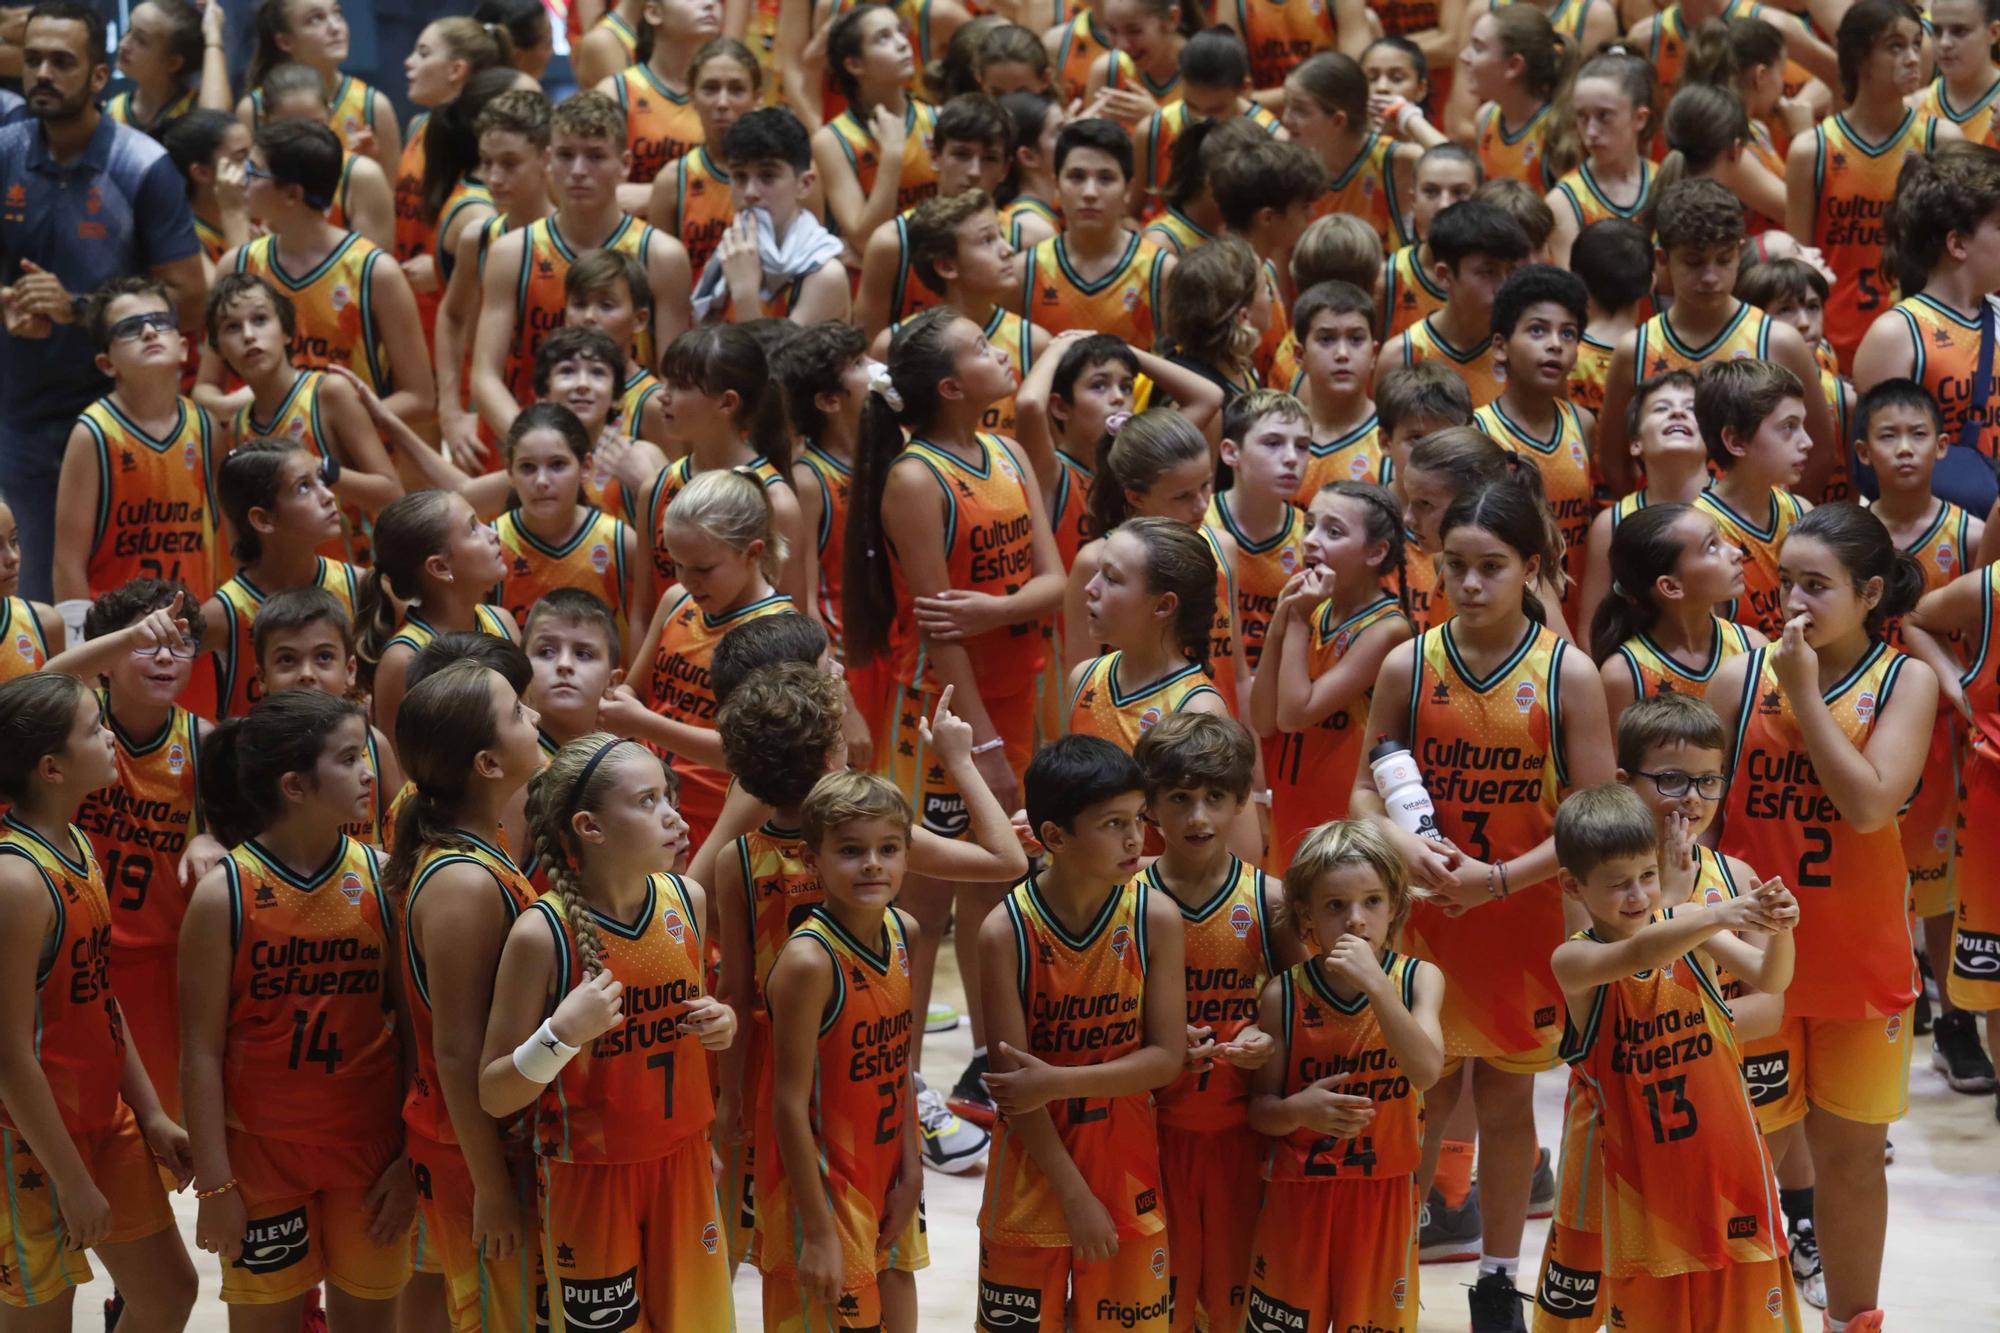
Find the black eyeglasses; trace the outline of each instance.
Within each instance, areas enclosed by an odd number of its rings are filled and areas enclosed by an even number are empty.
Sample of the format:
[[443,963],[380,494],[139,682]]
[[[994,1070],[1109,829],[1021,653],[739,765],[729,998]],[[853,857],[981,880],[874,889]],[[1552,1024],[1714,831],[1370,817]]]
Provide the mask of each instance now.
[[106,331],[108,339],[113,342],[135,341],[143,338],[149,328],[164,334],[178,330],[178,320],[174,311],[148,311],[121,318],[110,325]]
[[1683,798],[1692,787],[1703,800],[1716,801],[1721,799],[1728,787],[1728,780],[1724,775],[1712,774],[1697,776],[1676,770],[1649,772],[1641,770],[1636,774],[1652,781],[1661,795],[1671,799]]

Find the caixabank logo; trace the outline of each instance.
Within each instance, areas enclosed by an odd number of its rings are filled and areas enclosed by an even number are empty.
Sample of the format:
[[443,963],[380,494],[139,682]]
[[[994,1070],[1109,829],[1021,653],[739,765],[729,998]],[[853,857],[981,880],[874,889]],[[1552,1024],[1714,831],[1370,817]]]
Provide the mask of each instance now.
[[559,1277],[559,1300],[565,1324],[581,1333],[611,1333],[636,1327],[640,1321],[640,1306],[636,1288],[636,1266],[616,1276],[600,1278]]

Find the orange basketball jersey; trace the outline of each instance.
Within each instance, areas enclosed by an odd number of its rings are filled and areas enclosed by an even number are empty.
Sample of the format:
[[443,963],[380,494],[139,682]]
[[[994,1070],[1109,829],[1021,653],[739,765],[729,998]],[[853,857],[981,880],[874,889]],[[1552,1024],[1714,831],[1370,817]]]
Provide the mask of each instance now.
[[[564,325],[566,312],[565,278],[580,252],[561,232],[557,215],[552,214],[528,225],[516,281],[514,335],[503,364],[503,375],[510,393],[519,405],[535,401],[533,381],[536,357],[543,339]],[[594,248],[625,253],[647,267],[654,228],[627,215],[611,235]],[[650,367],[656,363],[650,327],[641,327],[629,355],[641,366]]]
[[1295,506],[1287,505],[1284,525],[1271,537],[1257,544],[1250,541],[1237,524],[1229,507],[1228,491],[1213,497],[1206,522],[1229,533],[1238,548],[1234,571],[1236,584],[1237,640],[1252,674],[1257,670],[1263,644],[1278,596],[1286,582],[1304,565],[1303,541],[1305,528],[1304,516]]
[[1100,28],[1091,7],[1086,3],[1064,27],[1055,62],[1057,77],[1062,86],[1063,103],[1084,98],[1087,92],[1090,69],[1098,57],[1116,49],[1111,35]]
[[769,1022],[763,987],[776,959],[797,926],[798,914],[825,900],[816,874],[807,862],[802,832],[768,821],[756,829],[737,838],[734,845],[745,892],[753,946],[753,984],[756,1020],[760,1025]]
[[393,932],[376,850],[344,836],[334,854],[312,876],[299,876],[252,838],[223,861],[230,905],[233,949],[224,1084],[230,1124],[253,1134],[300,1144],[354,1145],[396,1136],[400,1057],[388,984]]
[[525,624],[529,609],[546,594],[558,588],[575,587],[596,595],[613,613],[621,639],[630,633],[627,616],[633,572],[626,567],[624,549],[628,526],[598,509],[588,507],[570,535],[560,544],[550,545],[528,530],[517,509],[501,513],[492,524],[500,539],[507,572],[496,599],[520,624]]
[[[222,643],[214,655],[217,720],[244,715],[266,693],[257,673],[253,628],[257,612],[270,595],[240,571],[216,589],[215,595],[225,622]],[[317,558],[317,574],[313,584],[333,594],[352,618],[360,572],[350,565],[322,557]]]
[[631,159],[629,181],[649,184],[669,162],[682,157],[705,140],[702,125],[687,93],[670,90],[648,64],[632,63],[617,75],[613,85],[614,97],[627,122],[627,146]]
[[1060,233],[1037,244],[1023,259],[1022,306],[1031,322],[1055,335],[1074,328],[1115,335],[1135,346],[1152,347],[1157,337],[1157,314],[1163,307],[1166,254],[1133,234],[1117,264],[1103,276],[1086,282],[1070,265],[1065,238]]
[[705,143],[697,145],[668,165],[676,200],[676,235],[688,252],[692,274],[701,274],[734,217],[730,177],[726,167],[716,160]]
[[1744,553],[1745,595],[1725,610],[1730,619],[1756,627],[1771,640],[1781,635],[1784,618],[1779,594],[1778,559],[1783,540],[1805,512],[1797,495],[1774,487],[1761,523],[1741,513],[1709,489],[1696,497],[1695,505],[1714,520],[1724,538],[1736,544]]
[[1701,367],[1710,362],[1732,359],[1769,360],[1768,347],[1772,322],[1768,315],[1740,301],[1733,316],[1715,336],[1702,346],[1689,345],[1678,336],[1664,313],[1652,317],[1637,329],[1633,364],[1635,384],[1681,369],[1698,375]]
[[1131,752],[1143,734],[1164,718],[1186,709],[1191,701],[1205,694],[1220,697],[1203,668],[1191,661],[1161,679],[1146,684],[1127,694],[1118,689],[1117,668],[1123,653],[1115,652],[1093,659],[1072,698],[1068,727],[1070,734],[1097,736]]
[[[1263,871],[1232,856],[1219,886],[1206,902],[1191,907],[1177,902],[1160,878],[1156,863],[1140,873],[1138,880],[1180,906],[1185,933],[1188,1025],[1210,1028],[1217,1044],[1230,1041],[1256,1020],[1262,987],[1279,970],[1272,946],[1273,923],[1268,904],[1272,884]],[[1245,1073],[1219,1058],[1202,1069],[1189,1068],[1156,1094],[1160,1124],[1198,1133],[1247,1125],[1248,1085]]]
[[[638,513],[634,518],[649,546],[656,588],[664,590],[678,583],[678,578],[662,534],[666,511],[672,500],[696,475],[693,458],[690,454],[677,459],[662,470],[641,502],[642,521]],[[789,480],[764,456],[760,455],[747,463],[740,465],[740,470],[746,470],[768,489],[789,484]]]
[[818,558],[818,613],[833,644],[841,644],[841,586],[844,557],[844,543],[852,479],[851,467],[809,440],[804,442],[797,459],[810,473],[819,496],[820,519],[814,545]]
[[1476,151],[1486,180],[1509,177],[1523,181],[1540,194],[1554,189],[1555,182],[1549,175],[1544,145],[1550,122],[1550,106],[1545,104],[1534,112],[1524,124],[1511,130],[1505,124],[1497,106],[1489,105],[1478,116]]
[[1078,551],[1094,537],[1090,515],[1090,495],[1094,480],[1092,473],[1085,465],[1059,447],[1055,451],[1058,473],[1057,487],[1048,517],[1065,572],[1074,567]]
[[[1272,791],[1272,830],[1277,849],[1286,864],[1307,830],[1340,811],[1353,784],[1366,743],[1366,720],[1372,690],[1301,731],[1281,732],[1277,759],[1266,775]],[[1383,623],[1406,619],[1396,599],[1385,594],[1344,619],[1335,619],[1333,601],[1323,602],[1311,618],[1307,661],[1314,680],[1330,672],[1363,634]]]
[[1427,316],[1412,324],[1407,330],[1402,347],[1402,365],[1410,366],[1429,359],[1439,361],[1447,368],[1454,371],[1464,380],[1475,408],[1482,407],[1498,398],[1504,385],[1495,362],[1490,339],[1482,339],[1469,349],[1450,344],[1437,328],[1434,316]]
[[1995,113],[1996,102],[2000,102],[2000,77],[1996,77],[1983,92],[1964,108],[1954,107],[1951,102],[1945,76],[1940,73],[1924,90],[1917,104],[1919,112],[1949,121],[1960,129],[1967,142],[1987,144]]
[[[269,418],[259,420],[254,414],[254,404],[246,404],[236,415],[232,426],[237,443],[261,439],[281,439],[303,447],[321,460],[329,457],[328,432],[322,419],[320,395],[329,372],[301,368],[281,405]],[[366,566],[372,562],[370,517],[355,504],[342,504],[343,534],[321,545],[319,555],[335,561]]]
[[1557,418],[1554,430],[1548,438],[1540,438],[1512,417],[1498,399],[1475,411],[1474,424],[1503,447],[1532,461],[1541,475],[1550,508],[1565,542],[1563,562],[1568,584],[1563,610],[1573,624],[1578,616],[1588,534],[1596,509],[1589,450],[1577,408],[1561,399],[1554,404]]
[[[1365,1134],[1346,1138],[1299,1129],[1272,1144],[1268,1178],[1273,1181],[1363,1179],[1409,1175],[1417,1169],[1421,1156],[1424,1097],[1403,1073],[1382,1032],[1379,1017],[1364,993],[1344,1001],[1324,978],[1318,959],[1309,959],[1288,969],[1280,978],[1286,1061],[1282,1094],[1288,1096],[1326,1078],[1343,1078],[1335,1092],[1371,1099],[1376,1110]],[[1383,961],[1384,971],[1406,1010],[1412,1003],[1416,960],[1390,950]]]
[[0,599],[0,683],[40,669],[49,659],[48,646],[41,625],[32,605],[19,597],[10,596]]
[[1329,7],[1318,0],[1230,0],[1234,26],[1250,53],[1252,85],[1259,89],[1280,88],[1289,72],[1313,53],[1333,49],[1335,44],[1334,21]]
[[[1738,707],[1733,774],[1724,807],[1720,850],[1785,880],[1802,899],[1795,974],[1784,999],[1787,1017],[1854,1018],[1899,1014],[1916,996],[1916,974],[1909,941],[1908,876],[1897,823],[1864,834],[1850,825],[1825,789],[1808,754],[1792,703],[1781,689],[1767,648],[1754,652]],[[1856,749],[1864,748],[1908,658],[1878,643],[1822,697],[1839,728]]]
[[[1150,890],[1141,878],[1110,890],[1091,925],[1080,935],[1072,935],[1043,900],[1033,875],[1011,892],[1002,904],[1017,950],[1019,985],[1031,1055],[1059,1067],[1102,1063],[1138,1049],[1144,1042],[1144,990],[1147,967],[1146,906]],[[1108,1211],[1121,1241],[1162,1233],[1166,1222],[1159,1205],[1160,1174],[1154,1106],[1149,1093],[1105,1099],[1070,1099],[1045,1106],[1064,1147],[1093,1195]],[[1072,1242],[1055,1186],[1023,1145],[1009,1118],[998,1120],[979,1218],[980,1239],[991,1244],[1064,1248]]]
[[[914,97],[907,97],[904,118],[906,141],[898,169],[900,173],[896,204],[899,214],[937,194],[938,174],[932,152],[937,116],[936,108]],[[879,146],[871,130],[850,107],[828,122],[865,198],[872,192],[881,164]],[[866,237],[850,238],[857,247],[865,243]]]
[[[413,609],[406,612],[402,624],[384,647],[403,644],[415,652],[419,652],[442,632],[433,626]],[[475,608],[475,630],[493,637],[513,641],[501,613],[491,605],[480,605]]]
[[[714,617],[702,611],[684,591],[669,610],[656,650],[646,698],[655,713],[678,722],[714,729],[719,707],[710,682],[710,665],[716,644],[729,630],[755,619],[796,610],[788,595],[774,593]],[[683,786],[697,788],[713,800],[711,810],[719,810],[730,781],[728,774],[673,756],[670,761]],[[695,794],[684,789],[683,802]]]
[[[1313,204],[1314,217],[1337,213],[1356,215],[1371,225],[1386,246],[1392,249],[1412,240],[1413,218],[1405,215],[1395,187],[1393,160],[1398,140],[1372,132],[1350,164],[1328,183],[1327,189]],[[1259,0],[1236,0],[1239,6],[1246,3],[1255,4]]]
[[1591,337],[1587,331],[1579,337],[1576,361],[1567,382],[1568,400],[1576,406],[1596,414],[1602,412],[1607,374],[1616,347]]
[[1874,317],[1895,300],[1896,276],[1884,270],[1882,250],[1885,237],[1885,215],[1904,161],[1913,156],[1932,154],[1938,120],[1927,114],[1911,109],[1894,132],[1878,143],[1864,140],[1841,113],[1823,120],[1811,131],[1814,143],[1814,193],[1819,202],[1810,243],[1818,248],[1837,278],[1826,306],[1825,334],[1844,366],[1850,369],[1854,352]]
[[1890,312],[1900,319],[1909,338],[1913,356],[1912,378],[1926,389],[1940,410],[1943,440],[1956,444],[1968,419],[1980,426],[1975,437],[1980,451],[1990,459],[2000,457],[2000,431],[1995,428],[1990,404],[1973,401],[1981,338],[1980,312],[1965,314],[1922,292],[1898,302]]
[[78,812],[76,824],[91,840],[112,906],[112,942],[120,951],[176,950],[190,893],[179,876],[179,863],[190,837],[201,828],[195,817],[199,751],[198,719],[186,709],[174,706],[164,724],[150,737],[131,737],[105,707],[105,722],[114,737],[119,782],[89,795]]
[[1385,263],[1382,290],[1386,323],[1383,340],[1391,339],[1443,308],[1447,293],[1418,260],[1423,248],[1419,243],[1397,249]]
[[141,576],[183,582],[199,598],[206,598],[215,588],[218,553],[212,482],[212,432],[207,414],[187,398],[180,399],[176,424],[165,436],[153,437],[129,417],[107,396],[88,407],[77,419],[91,436],[98,472],[98,493],[92,543],[86,569],[90,589],[101,596]]
[[1742,625],[1715,616],[1710,650],[1704,664],[1699,668],[1691,669],[1664,651],[1644,632],[1622,642],[1603,666],[1607,672],[1621,667],[1630,673],[1635,698],[1646,698],[1662,693],[1683,693],[1705,698],[1716,671],[1723,662],[1750,650],[1747,636]]
[[1640,214],[1651,192],[1655,170],[1651,162],[1642,158],[1640,162],[1641,179],[1636,198],[1628,205],[1621,205],[1610,198],[1591,170],[1587,159],[1556,183],[1555,189],[1572,215],[1576,227],[1579,231],[1594,222],[1608,218],[1633,220]]
[[1326,485],[1343,480],[1372,482],[1385,481],[1387,455],[1377,416],[1371,412],[1366,420],[1348,432],[1330,440],[1312,442],[1301,483],[1293,498],[1299,509],[1309,508],[1313,498]]
[[565,1162],[625,1163],[657,1160],[691,1137],[706,1133],[714,1111],[707,1056],[697,1037],[679,1027],[689,1005],[702,996],[705,960],[697,921],[681,878],[668,873],[649,876],[647,898],[635,921],[621,922],[577,901],[544,894],[528,908],[543,920],[554,938],[557,971],[554,995],[566,996],[584,977],[567,910],[589,913],[602,946],[604,970],[624,985],[623,1016],[619,1024],[594,1038],[544,1090],[535,1107],[535,1142],[541,1155]]
[[313,367],[344,365],[383,397],[394,391],[394,372],[388,362],[372,300],[372,278],[377,263],[394,263],[393,257],[359,234],[350,232],[322,262],[304,274],[293,275],[284,268],[273,236],[255,238],[237,251],[236,271],[259,274],[289,298],[295,307],[296,329],[291,348],[294,362]]

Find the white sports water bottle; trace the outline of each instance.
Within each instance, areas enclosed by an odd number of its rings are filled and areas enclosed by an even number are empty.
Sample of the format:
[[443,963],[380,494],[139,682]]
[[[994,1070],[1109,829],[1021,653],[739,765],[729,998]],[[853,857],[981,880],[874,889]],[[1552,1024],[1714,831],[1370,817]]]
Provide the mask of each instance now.
[[1389,817],[1408,833],[1442,843],[1447,841],[1438,827],[1433,802],[1423,784],[1422,772],[1408,748],[1394,739],[1384,739],[1370,750],[1369,759],[1375,784],[1384,801]]

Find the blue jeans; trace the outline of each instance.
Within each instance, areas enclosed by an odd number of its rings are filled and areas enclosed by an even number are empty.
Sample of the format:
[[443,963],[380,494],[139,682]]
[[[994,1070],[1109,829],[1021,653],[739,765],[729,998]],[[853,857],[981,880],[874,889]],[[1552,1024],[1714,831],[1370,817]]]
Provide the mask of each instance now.
[[0,429],[0,494],[10,506],[18,524],[21,565],[17,595],[29,600],[53,601],[52,568],[57,488],[61,464],[73,419],[64,419],[37,427],[8,426]]

